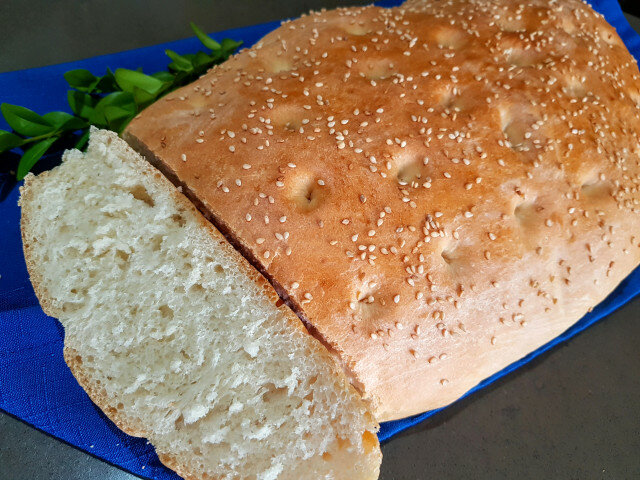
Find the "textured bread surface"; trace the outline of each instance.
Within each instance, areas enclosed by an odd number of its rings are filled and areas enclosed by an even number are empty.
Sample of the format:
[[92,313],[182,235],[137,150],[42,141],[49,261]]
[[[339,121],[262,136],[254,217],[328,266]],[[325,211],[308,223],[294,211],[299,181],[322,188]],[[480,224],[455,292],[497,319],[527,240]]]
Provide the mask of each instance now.
[[323,346],[305,331],[299,319],[279,299],[270,285],[245,261],[175,187],[112,132],[93,130],[87,154],[69,150],[61,166],[37,177],[27,176],[21,195],[23,239],[26,261],[38,297],[47,314],[59,318],[65,329],[65,360],[89,396],[118,426],[130,434],[148,437],[162,461],[187,479],[377,479],[381,456],[376,436],[377,426],[368,408]]
[[452,0],[444,1],[410,1],[398,8],[350,8],[314,13],[287,23],[196,81],[152,105],[130,124],[124,137],[137,149],[145,152],[268,277],[342,363],[357,388],[373,403],[378,420],[395,419],[448,404],[485,378],[555,337],[603,299],[640,261],[640,220],[638,214],[640,99],[638,67],[613,28],[587,5],[576,0]]

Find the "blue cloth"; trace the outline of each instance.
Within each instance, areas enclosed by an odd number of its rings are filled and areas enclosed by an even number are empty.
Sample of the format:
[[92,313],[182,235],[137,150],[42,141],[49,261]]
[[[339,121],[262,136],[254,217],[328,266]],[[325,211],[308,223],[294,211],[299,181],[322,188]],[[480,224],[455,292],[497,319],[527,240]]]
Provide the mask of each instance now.
[[[45,315],[40,308],[29,281],[23,258],[19,228],[18,189],[14,188],[0,205],[0,409],[43,431],[106,461],[145,478],[168,480],[179,478],[160,464],[152,447],[145,440],[126,436],[95,407],[77,383],[64,363],[62,353],[64,332],[56,320]],[[0,101],[26,106],[40,113],[55,110],[68,110],[63,72],[76,68],[86,68],[101,75],[107,67],[143,68],[148,72],[164,69],[168,63],[163,51],[168,47],[182,54],[199,50],[201,44],[194,38],[174,42],[60,65],[0,74]],[[629,301],[640,292],[640,268],[632,273],[604,302],[558,338],[486,380],[470,391],[468,395],[512,371],[561,342],[573,336]],[[640,58],[640,38],[628,24],[615,0],[591,0],[592,4],[618,31],[627,46],[636,58]],[[224,32],[213,36],[219,40],[226,36],[252,44],[279,24],[275,22]],[[438,412],[438,410],[398,421],[383,423],[379,438],[384,440]],[[388,6],[399,3],[387,1],[381,4]],[[0,119],[0,129],[6,127]]]

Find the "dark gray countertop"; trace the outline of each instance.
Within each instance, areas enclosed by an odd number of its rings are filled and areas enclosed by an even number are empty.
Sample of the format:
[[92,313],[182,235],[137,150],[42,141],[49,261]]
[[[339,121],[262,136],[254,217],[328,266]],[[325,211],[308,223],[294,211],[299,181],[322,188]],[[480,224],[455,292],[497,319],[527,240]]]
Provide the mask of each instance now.
[[[640,356],[637,340],[640,336],[640,300],[636,300],[572,340],[563,344],[488,388],[456,404],[420,425],[401,434],[383,445],[382,480],[471,478],[476,479],[541,479],[640,479]],[[54,2],[47,0],[1,0],[0,5],[0,72],[56,63],[168,41],[190,36],[189,21],[194,20],[209,32],[294,16],[313,8],[370,3],[354,0],[280,0],[209,2],[198,0],[157,0],[153,2],[118,0],[58,0]],[[134,477],[40,432],[7,415],[0,413],[0,480],[91,479],[128,480]],[[640,21],[632,19],[634,26],[640,30]]]

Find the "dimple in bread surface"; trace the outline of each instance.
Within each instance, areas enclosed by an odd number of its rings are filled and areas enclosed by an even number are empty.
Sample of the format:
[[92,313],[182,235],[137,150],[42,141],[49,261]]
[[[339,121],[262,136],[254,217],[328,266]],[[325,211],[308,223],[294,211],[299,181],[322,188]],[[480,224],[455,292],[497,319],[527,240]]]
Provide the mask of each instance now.
[[554,338],[604,298],[640,261],[638,186],[640,78],[637,65],[611,26],[588,6],[576,0],[510,2],[506,0],[419,1],[391,9],[364,7],[314,13],[284,24],[257,44],[148,108],[130,124],[124,136],[185,190],[284,293],[305,320],[340,359],[361,393],[373,403],[378,421],[394,419],[446,405],[490,375]]
[[67,151],[63,165],[38,177],[28,176],[22,189],[22,227],[25,256],[34,287],[46,313],[59,318],[65,329],[65,361],[94,402],[127,433],[148,437],[162,461],[188,479],[377,478],[380,460],[375,419],[324,348],[304,330],[299,320],[279,300],[272,287],[233,250],[224,239],[166,179],[111,132],[93,130],[87,155]]

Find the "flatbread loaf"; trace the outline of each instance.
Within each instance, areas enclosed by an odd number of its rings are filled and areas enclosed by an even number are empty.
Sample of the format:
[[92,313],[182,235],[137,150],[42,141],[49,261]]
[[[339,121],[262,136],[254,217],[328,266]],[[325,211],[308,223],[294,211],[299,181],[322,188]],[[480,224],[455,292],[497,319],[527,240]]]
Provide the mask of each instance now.
[[638,67],[613,28],[586,4],[576,0],[477,0],[415,1],[390,9],[370,7],[317,12],[287,23],[194,82],[150,106],[129,125],[124,137],[175,182],[271,282],[315,334],[338,357],[357,389],[372,402],[379,421],[399,418],[449,404],[482,380],[557,336],[607,296],[640,262],[639,182],[640,85]]

